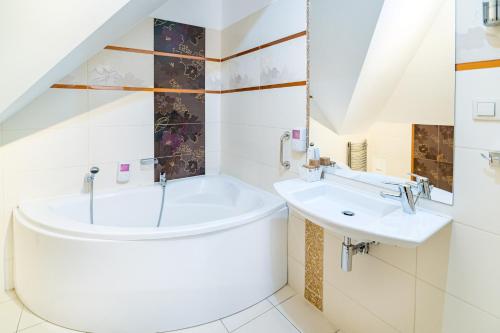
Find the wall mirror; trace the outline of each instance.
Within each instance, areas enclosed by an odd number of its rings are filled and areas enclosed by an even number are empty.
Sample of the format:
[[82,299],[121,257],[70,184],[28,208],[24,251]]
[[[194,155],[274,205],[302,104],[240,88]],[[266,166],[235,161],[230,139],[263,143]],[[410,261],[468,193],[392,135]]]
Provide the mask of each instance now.
[[416,7],[414,1],[398,0],[343,1],[338,0],[311,0],[309,6],[309,27],[310,107],[309,138],[321,151],[321,155],[330,157],[337,163],[336,174],[376,185],[389,181],[399,182],[413,180],[412,173],[428,177],[433,187],[431,199],[452,205],[453,195],[454,92],[455,88],[454,0],[421,0]]

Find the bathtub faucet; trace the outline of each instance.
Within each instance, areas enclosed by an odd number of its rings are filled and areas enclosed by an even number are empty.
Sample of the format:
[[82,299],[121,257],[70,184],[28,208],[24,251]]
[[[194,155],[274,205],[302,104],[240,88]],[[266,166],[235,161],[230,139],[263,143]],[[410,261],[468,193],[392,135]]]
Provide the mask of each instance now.
[[166,172],[164,171],[160,173],[159,182],[161,186],[166,186],[167,181]]
[[90,213],[89,211],[90,217],[90,224],[94,224],[94,211],[93,207],[94,191],[94,182],[96,174],[99,172],[99,168],[94,166],[90,170],[86,177],[85,181],[89,184],[90,190],[89,188],[90,202]]

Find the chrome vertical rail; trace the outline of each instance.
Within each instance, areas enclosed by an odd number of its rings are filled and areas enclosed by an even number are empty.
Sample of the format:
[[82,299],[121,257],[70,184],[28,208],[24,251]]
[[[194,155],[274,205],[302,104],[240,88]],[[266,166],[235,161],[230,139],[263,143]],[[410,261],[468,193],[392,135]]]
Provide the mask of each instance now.
[[286,169],[290,169],[290,162],[288,161],[284,161],[284,142],[290,139],[290,133],[291,132],[287,131],[281,136],[280,141],[280,165]]

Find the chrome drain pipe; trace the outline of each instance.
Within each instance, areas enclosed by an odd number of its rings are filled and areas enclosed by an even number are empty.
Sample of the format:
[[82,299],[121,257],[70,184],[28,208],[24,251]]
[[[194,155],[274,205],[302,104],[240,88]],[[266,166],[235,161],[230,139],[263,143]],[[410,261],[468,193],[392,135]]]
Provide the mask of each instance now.
[[377,243],[375,242],[364,242],[353,245],[350,237],[344,237],[344,240],[342,244],[341,257],[341,267],[342,271],[347,272],[352,271],[352,259],[354,255],[363,254],[369,254],[370,245]]

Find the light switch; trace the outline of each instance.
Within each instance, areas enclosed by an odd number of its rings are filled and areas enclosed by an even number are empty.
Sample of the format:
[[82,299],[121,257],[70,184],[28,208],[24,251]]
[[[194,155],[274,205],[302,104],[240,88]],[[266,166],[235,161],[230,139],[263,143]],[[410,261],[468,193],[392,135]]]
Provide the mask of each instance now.
[[495,117],[496,107],[496,103],[494,102],[479,102],[477,103],[476,116],[479,117]]

